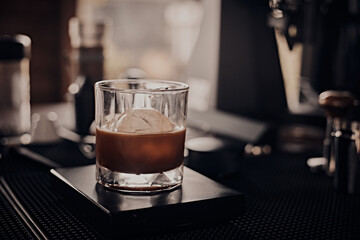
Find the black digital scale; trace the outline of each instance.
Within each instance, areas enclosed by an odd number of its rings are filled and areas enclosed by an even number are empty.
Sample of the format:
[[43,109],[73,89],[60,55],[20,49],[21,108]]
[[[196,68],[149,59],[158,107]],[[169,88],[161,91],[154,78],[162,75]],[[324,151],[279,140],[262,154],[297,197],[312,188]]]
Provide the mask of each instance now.
[[184,177],[182,186],[171,191],[145,195],[138,195],[122,193],[106,189],[95,181],[95,165],[89,165],[87,166],[52,169],[51,174],[53,178],[53,186],[61,193],[71,206],[79,210],[82,214],[99,232],[108,237],[143,234],[153,231],[162,231],[200,224],[211,224],[217,222],[231,219],[239,216],[243,213],[245,206],[245,200],[243,194],[214,181],[184,166]]

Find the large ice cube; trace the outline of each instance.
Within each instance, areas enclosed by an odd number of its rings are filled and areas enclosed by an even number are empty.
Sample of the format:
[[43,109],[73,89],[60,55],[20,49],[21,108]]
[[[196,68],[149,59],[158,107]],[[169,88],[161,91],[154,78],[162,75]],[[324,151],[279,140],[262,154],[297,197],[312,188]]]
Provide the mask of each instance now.
[[132,109],[134,110],[129,110],[123,113],[118,121],[117,121],[115,129],[119,132],[144,134],[155,133],[169,132],[174,130],[175,124],[169,120],[166,116],[155,110],[151,109]]

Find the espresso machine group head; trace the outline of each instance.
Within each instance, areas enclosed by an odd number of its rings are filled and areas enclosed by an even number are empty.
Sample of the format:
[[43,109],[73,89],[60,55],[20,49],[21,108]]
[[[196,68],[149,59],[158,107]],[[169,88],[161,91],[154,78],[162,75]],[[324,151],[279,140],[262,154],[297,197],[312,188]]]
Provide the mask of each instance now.
[[[360,112],[359,102],[360,96],[360,3],[356,0],[269,0],[271,10],[267,23],[274,28],[278,43],[280,56],[280,44],[286,44],[290,53],[297,45],[301,45],[301,60],[298,74],[299,84],[298,102],[314,109],[322,109],[327,119],[327,127],[323,150],[322,163],[323,170],[330,176],[334,176],[336,190],[352,193],[360,193],[360,136],[359,132]],[[279,39],[285,39],[280,43]],[[287,67],[282,64],[282,68]]]

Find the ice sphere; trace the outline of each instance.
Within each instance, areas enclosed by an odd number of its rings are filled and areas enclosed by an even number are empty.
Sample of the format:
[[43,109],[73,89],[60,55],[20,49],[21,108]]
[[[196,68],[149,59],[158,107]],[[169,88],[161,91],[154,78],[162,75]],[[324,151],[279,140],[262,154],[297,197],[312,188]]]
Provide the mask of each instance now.
[[144,134],[157,133],[170,132],[175,129],[175,124],[164,115],[158,111],[153,109],[133,109],[125,112],[121,115],[119,119],[116,123],[115,129],[119,132],[132,133]]

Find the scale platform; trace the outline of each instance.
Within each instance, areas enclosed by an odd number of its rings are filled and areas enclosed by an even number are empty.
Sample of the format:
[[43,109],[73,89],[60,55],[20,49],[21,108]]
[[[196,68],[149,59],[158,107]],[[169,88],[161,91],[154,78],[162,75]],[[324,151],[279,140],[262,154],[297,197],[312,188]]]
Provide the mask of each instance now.
[[211,224],[231,219],[239,216],[243,214],[245,207],[245,201],[244,194],[238,191],[229,188],[206,177],[184,166],[184,177],[182,186],[171,191],[147,195],[134,195],[112,191],[105,188],[96,182],[95,177],[95,165],[89,165],[87,166],[52,169],[51,171],[53,186],[61,193],[71,206],[78,210],[100,233],[109,238],[119,236],[145,234],[154,231],[161,231],[180,228],[200,224]]

